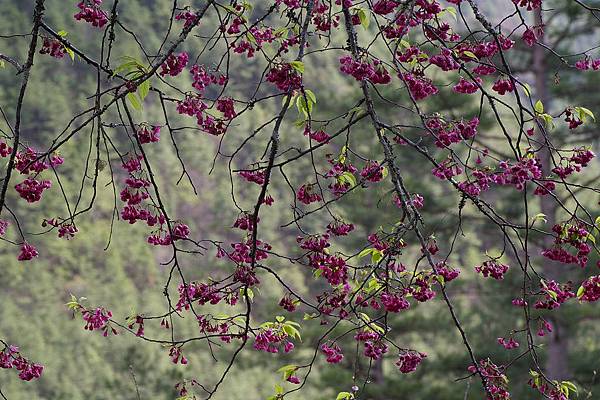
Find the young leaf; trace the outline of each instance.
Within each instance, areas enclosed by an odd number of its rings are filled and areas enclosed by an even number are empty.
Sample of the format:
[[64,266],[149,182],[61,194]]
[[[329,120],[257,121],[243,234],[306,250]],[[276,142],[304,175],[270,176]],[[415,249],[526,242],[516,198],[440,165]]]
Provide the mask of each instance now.
[[377,264],[383,257],[383,253],[380,251],[376,249],[373,249],[371,257],[371,263],[373,264]]
[[138,87],[138,94],[142,102],[144,101],[150,90],[150,83],[149,79],[145,79]]
[[65,46],[64,48],[65,50],[72,60],[73,62],[75,59],[75,54],[73,50],[72,49]]
[[543,213],[539,213],[537,214],[531,218],[532,222],[533,223],[537,221],[542,221],[545,223],[547,222],[546,215]]
[[370,23],[370,14],[365,11],[364,9],[360,8],[359,8],[357,13],[360,21],[361,26],[366,30],[369,27]]
[[291,61],[290,64],[294,70],[295,70],[301,74],[303,74],[305,70],[304,63],[300,61]]
[[307,89],[306,88],[305,93],[307,97],[312,103],[316,104],[317,102],[316,97],[314,93],[314,92],[309,89]]
[[133,108],[139,111],[142,110],[142,105],[138,98],[138,96],[134,93],[130,92],[126,96],[130,103]]
[[451,6],[447,7],[446,6],[446,11],[452,15],[455,21],[456,19],[457,21],[457,12],[455,8]]
[[466,56],[475,60],[478,60],[478,58],[473,52],[469,51],[464,51],[463,50],[462,55]]
[[353,187],[357,185],[356,177],[351,173],[347,171],[343,173],[338,177],[338,181],[341,183],[348,183]]
[[369,248],[362,250],[358,255],[359,258],[365,257],[367,255],[372,253],[372,252],[376,250],[373,248]]
[[538,99],[534,106],[535,111],[539,114],[543,114],[544,112],[544,107],[543,103],[539,100]]

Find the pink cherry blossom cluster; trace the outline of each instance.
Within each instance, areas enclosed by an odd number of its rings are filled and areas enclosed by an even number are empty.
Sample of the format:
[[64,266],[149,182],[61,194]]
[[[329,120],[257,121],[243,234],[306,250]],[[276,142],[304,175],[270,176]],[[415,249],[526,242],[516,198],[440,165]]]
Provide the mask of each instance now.
[[500,336],[497,340],[498,344],[499,344],[503,347],[508,350],[514,349],[519,347],[519,343],[512,337],[508,338],[508,339],[501,337]]
[[22,356],[18,347],[11,345],[6,345],[3,351],[0,352],[0,367],[4,369],[14,369],[18,371],[18,377],[22,380],[29,381],[40,378],[42,374],[44,366],[40,364],[32,362]]
[[358,170],[345,158],[341,159],[333,159],[329,156],[328,161],[331,165],[330,169],[325,175],[325,177],[330,178],[335,178],[334,182],[329,184],[328,187],[334,196],[338,197],[347,192],[351,187],[351,183],[347,180],[342,180],[341,177],[345,174],[350,174],[354,175]]
[[161,66],[161,71],[158,73],[162,76],[168,75],[173,77],[179,75],[184,69],[188,63],[189,57],[186,52],[182,52],[178,54],[174,53],[170,54],[165,61]]
[[102,3],[102,0],[82,0],[76,6],[81,10],[73,16],[78,21],[82,20],[90,24],[95,27],[102,28],[108,21],[108,17],[105,11],[103,11],[100,7]]
[[425,353],[414,351],[404,351],[399,354],[398,360],[395,363],[401,373],[410,373],[416,371],[417,367],[419,366],[423,359],[427,357]]
[[382,64],[380,60],[374,59],[372,63],[368,62],[355,61],[351,56],[343,56],[340,60],[340,70],[344,73],[353,76],[358,81],[368,80],[375,84],[387,84],[391,82],[391,78],[388,72]]
[[93,331],[96,330],[101,330],[104,337],[108,336],[110,331],[113,335],[117,335],[118,333],[115,328],[110,325],[110,320],[112,317],[112,312],[108,310],[103,307],[98,307],[94,309],[81,309],[81,312],[83,319],[86,323],[84,327],[85,330]]
[[477,366],[472,365],[468,367],[468,372],[475,373],[479,372],[487,380],[488,400],[510,400],[511,396],[506,388],[508,380],[504,372],[504,367],[501,365],[496,365],[489,359],[480,360]]
[[575,293],[571,289],[571,283],[561,284],[553,280],[549,281],[542,281],[540,294],[544,296],[544,298],[537,301],[533,306],[537,309],[546,309],[551,310],[559,307],[568,300],[575,297]]
[[284,92],[292,92],[301,88],[302,84],[302,76],[288,63],[284,63],[272,67],[269,71],[266,76],[267,81],[274,84],[278,89]]
[[281,329],[276,329],[269,328],[261,330],[256,336],[253,346],[256,350],[272,353],[278,353],[283,346],[283,352],[288,353],[294,349],[294,344],[290,341],[287,333]]
[[462,142],[464,140],[468,140],[476,136],[479,123],[479,119],[475,117],[468,121],[463,120],[457,121],[447,122],[439,118],[433,118],[428,120],[426,124],[429,131],[435,138],[435,143],[437,147],[444,148],[448,147],[453,144]]
[[384,179],[384,167],[377,162],[370,160],[365,165],[361,171],[360,174],[366,181],[371,182],[378,182]]
[[55,39],[46,37],[43,40],[41,49],[39,50],[40,54],[47,54],[53,57],[58,59],[63,58],[66,52],[65,48],[61,42]]
[[388,352],[388,345],[384,342],[382,337],[380,334],[370,330],[363,329],[356,334],[354,338],[358,342],[362,342],[364,347],[363,354],[367,357],[376,360],[380,359],[384,354]]
[[[588,243],[589,233],[586,228],[578,224],[555,224],[552,229],[553,233],[555,234],[554,247],[542,250],[542,255],[552,260],[567,264],[579,264],[582,268],[586,266],[588,260],[588,256],[592,249]],[[576,251],[573,255],[563,247],[568,246]]]
[[305,127],[304,132],[304,136],[308,136],[310,139],[314,140],[319,143],[324,143],[329,141],[330,137],[324,130],[320,129],[316,131],[311,130],[309,125],[307,124]]
[[347,224],[341,221],[337,221],[332,222],[327,225],[327,232],[333,235],[338,236],[345,236],[349,234],[350,232],[354,230],[354,225],[352,224]]
[[51,155],[47,161],[42,161],[42,155],[28,146],[24,151],[17,151],[15,158],[15,169],[24,175],[29,175],[24,181],[16,185],[15,188],[19,195],[28,202],[31,203],[41,200],[43,192],[52,186],[51,180],[42,180],[38,179],[39,174],[48,169],[53,169],[63,164],[64,160],[60,155],[56,154]]
[[315,185],[309,184],[304,184],[298,189],[297,196],[298,201],[302,203],[307,205],[316,202],[322,201],[322,197],[317,193],[315,191]]
[[600,300],[600,275],[592,276],[588,278],[582,283],[583,293],[579,298],[581,301],[594,302]]
[[496,260],[488,260],[484,262],[483,261],[482,265],[474,267],[475,271],[482,274],[485,277],[491,277],[497,280],[502,280],[509,269],[509,266],[501,263]]
[[335,343],[323,343],[320,348],[323,353],[326,357],[326,361],[329,363],[335,364],[339,363],[343,360],[344,356],[342,352],[340,347]]
[[142,125],[138,130],[136,134],[135,134],[141,144],[145,144],[158,142],[160,139],[160,134],[161,126],[152,126]]

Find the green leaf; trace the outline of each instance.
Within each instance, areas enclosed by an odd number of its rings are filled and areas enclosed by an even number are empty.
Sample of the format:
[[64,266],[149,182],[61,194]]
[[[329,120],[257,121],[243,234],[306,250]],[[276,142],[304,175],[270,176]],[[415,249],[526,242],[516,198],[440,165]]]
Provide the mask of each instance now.
[[531,97],[531,89],[529,84],[527,83],[525,83],[524,86],[524,93],[525,93],[527,97]]
[[366,30],[369,27],[370,23],[370,14],[365,11],[364,9],[360,8],[359,8],[357,13],[360,21],[361,26]]
[[129,70],[136,67],[137,66],[137,62],[135,61],[127,61],[116,67],[113,72],[113,76],[114,76],[118,73],[124,71]]
[[303,74],[305,70],[304,63],[300,61],[292,61],[291,63],[290,61],[290,66],[295,70],[301,74]]
[[228,11],[229,11],[234,14],[239,16],[240,15],[243,13],[239,11],[234,8],[233,6],[229,5],[223,5],[224,8]]
[[249,10],[247,11],[252,11],[254,7],[253,6],[252,4],[246,1],[244,1],[243,4],[244,9]]
[[543,103],[539,100],[538,99],[534,106],[534,110],[539,114],[545,113],[544,112],[544,107]]
[[64,30],[61,30],[57,32],[57,35],[61,37],[66,37],[68,34],[68,32]]
[[253,301],[254,297],[254,293],[252,289],[250,288],[246,288],[241,287],[240,290],[240,295],[243,296],[247,295],[248,299],[251,301]]
[[83,301],[88,300],[84,297],[82,297],[78,299],[72,294],[70,294],[70,300],[66,305],[69,309],[73,310],[77,310],[81,305],[80,303],[85,302]]
[[257,41],[255,37],[252,33],[248,32],[246,35],[246,37],[251,44],[256,45],[257,45]]
[[138,96],[134,93],[130,92],[126,96],[130,103],[133,108],[139,111],[142,110],[142,105],[138,98]]
[[562,385],[569,388],[571,391],[576,392],[577,392],[577,388],[572,382],[568,381],[562,381]]
[[364,257],[369,254],[370,254],[377,249],[371,248],[367,248],[363,250],[358,254],[359,259],[360,258]]
[[388,167],[383,167],[382,170],[382,175],[384,180],[388,175],[388,171],[389,172],[387,168]]
[[595,245],[596,243],[595,237],[592,233],[588,233],[587,237],[585,238],[590,241]]
[[580,286],[577,292],[576,296],[580,299],[583,295],[585,291],[584,287],[582,286]]
[[149,79],[145,79],[138,87],[138,94],[142,102],[144,101],[150,90],[150,83]]
[[75,55],[74,51],[70,48],[65,46],[64,48],[65,50],[72,60],[73,62],[75,59]]
[[585,122],[588,116],[591,117],[594,122],[596,121],[595,117],[592,111],[584,107],[575,107],[575,109],[578,113],[579,117],[579,119]]
[[370,317],[365,313],[361,312],[360,314],[359,312],[359,315],[363,321],[367,322],[368,324],[371,320]]
[[316,104],[317,102],[316,97],[313,91],[309,90],[310,89],[305,89],[305,93],[307,97],[312,103]]
[[368,293],[371,293],[377,290],[382,287],[382,285],[377,278],[371,278],[369,282],[365,291]]
[[371,328],[372,328],[372,330],[377,332],[383,335],[385,332],[385,330],[380,326],[375,323],[373,323],[368,326]]
[[473,52],[469,51],[464,51],[463,50],[462,55],[466,56],[475,60],[478,60],[478,58]]
[[373,249],[371,257],[371,260],[372,264],[377,264],[383,257],[383,253],[380,251],[376,249]]
[[451,6],[447,7],[446,6],[446,11],[452,15],[455,21],[456,19],[457,21],[457,12],[455,8]]
[[357,184],[356,177],[351,173],[347,171],[338,176],[338,182],[343,183],[348,183],[352,186],[350,187],[355,187]]
[[311,320],[316,318],[317,316],[318,318],[318,314],[314,313],[311,314],[305,313],[303,319],[304,320]]
[[554,125],[553,121],[553,117],[550,115],[546,113],[544,113],[540,115],[544,120],[544,122],[547,128],[552,129],[556,126]]
[[283,327],[283,331],[290,336],[299,340],[301,340],[301,336],[299,330],[294,327],[290,325],[284,325]]
[[436,280],[440,283],[441,286],[444,286],[445,284],[445,279],[443,275],[435,275]]
[[284,27],[280,27],[282,28],[279,28],[274,31],[274,35],[277,37],[287,38],[289,33],[289,28]]
[[1,60],[0,58],[0,69],[4,69],[5,68],[5,64],[4,60]]
[[283,379],[286,380],[291,376],[295,373],[294,372],[299,368],[297,367],[299,366],[290,364],[291,365],[286,365],[278,369],[277,372],[282,373],[283,373]]
[[133,57],[128,56],[124,56],[120,58],[124,61],[121,65],[117,66],[113,72],[113,76],[122,71],[128,71],[128,77],[129,75],[131,80],[139,77],[143,75],[143,73],[148,71],[148,68],[146,67],[139,61]]
[[354,399],[354,395],[352,393],[348,392],[341,392],[337,394],[336,400],[350,400]]
[[[296,98],[296,94],[294,94],[290,99],[288,105],[288,109],[292,107],[293,107]],[[284,106],[288,97],[289,96],[286,96],[282,97],[282,106]]]
[[306,99],[302,96],[298,96],[296,100],[296,106],[298,110],[299,113],[304,115],[305,120],[309,119],[309,115],[312,111],[312,103],[310,102],[307,103]]
[[546,215],[543,213],[539,213],[537,214],[531,218],[532,222],[541,221],[542,221],[545,223],[547,222]]

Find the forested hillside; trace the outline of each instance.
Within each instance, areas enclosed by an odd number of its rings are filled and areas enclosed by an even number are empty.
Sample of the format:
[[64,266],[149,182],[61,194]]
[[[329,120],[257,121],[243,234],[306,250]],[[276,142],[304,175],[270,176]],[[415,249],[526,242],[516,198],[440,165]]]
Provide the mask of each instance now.
[[[222,341],[191,341],[183,347],[188,364],[174,363],[167,342],[175,338],[155,320],[146,323],[144,335],[136,336],[135,316],[160,315],[177,302],[179,277],[170,266],[173,256],[168,247],[148,244],[148,227],[123,221],[121,190],[128,175],[121,165],[131,154],[132,135],[127,125],[130,112],[136,122],[162,126],[160,141],[144,147],[171,219],[184,222],[201,245],[180,255],[180,266],[188,282],[226,279],[234,270],[228,260],[218,255],[221,247],[229,251],[242,234],[231,228],[242,210],[252,212],[262,187],[241,180],[239,170],[250,170],[265,162],[270,131],[260,130],[276,116],[285,101],[273,84],[265,89],[260,86],[270,66],[267,56],[248,58],[237,53],[222,57],[228,45],[206,40],[220,25],[216,12],[197,27],[176,51],[190,54],[188,68],[177,78],[156,75],[142,106],[126,108],[119,102],[102,116],[102,125],[91,123],[57,150],[66,162],[51,175],[54,183],[43,195],[43,201],[26,203],[10,184],[2,217],[13,221],[0,247],[0,339],[18,345],[27,357],[45,366],[41,378],[25,383],[7,370],[0,370],[0,391],[9,399],[173,399],[181,395],[174,384],[195,379],[210,388],[218,382],[236,348]],[[377,244],[369,235],[395,230],[406,218],[387,171],[379,183],[359,171],[372,160],[384,159],[357,79],[340,70],[340,60],[351,48],[342,29],[331,31],[329,37],[311,34],[302,68],[303,85],[315,95],[313,130],[340,134],[303,158],[307,143],[301,107],[293,103],[280,129],[280,157],[267,193],[276,201],[260,210],[260,240],[270,244],[275,255],[265,260],[259,285],[252,289],[252,324],[257,325],[281,315],[302,325],[294,353],[270,354],[247,346],[212,399],[267,399],[279,385],[292,390],[295,383],[282,381],[281,366],[311,364],[312,371],[301,390],[286,395],[286,399],[335,399],[338,393],[358,391],[362,399],[426,399],[455,400],[483,398],[480,378],[466,369],[472,362],[441,294],[424,303],[385,316],[385,326],[393,340],[428,354],[417,370],[410,374],[398,373],[396,349],[380,358],[366,361],[351,330],[297,301],[291,313],[279,304],[293,291],[314,299],[332,289],[330,284],[300,261],[306,252],[301,238],[324,231],[333,218],[355,225],[349,237],[331,237],[331,248],[348,259]],[[578,208],[567,195],[574,189],[591,218],[600,215],[597,191],[582,190],[586,185],[597,185],[598,163],[595,158],[575,179],[582,189],[557,185],[556,194],[565,206],[552,208],[534,196],[527,208],[523,192],[504,185],[479,197],[507,222],[504,231],[483,217],[476,202],[432,174],[430,161],[400,140],[389,139],[397,149],[394,160],[407,188],[425,199],[420,213],[427,216],[422,231],[429,246],[426,252],[412,235],[400,240],[398,263],[416,271],[429,251],[460,271],[459,280],[435,283],[444,286],[478,359],[490,358],[498,364],[510,364],[509,377],[513,399],[532,398],[530,356],[516,357],[527,349],[521,308],[512,305],[525,280],[518,261],[504,235],[517,239],[509,224],[541,227],[527,231],[528,263],[543,272],[552,263],[540,255],[554,223],[568,217],[567,207]],[[86,117],[81,113],[94,108],[100,86],[108,92],[123,82],[100,71],[76,53],[59,58],[39,53],[38,46],[23,107],[21,142],[40,151],[66,136]],[[109,56],[101,38],[108,32],[72,18],[78,7],[63,0],[46,0],[44,22],[80,52],[116,71],[130,59],[151,67],[175,38],[184,21],[174,20],[172,0],[120,0]],[[410,94],[399,85],[378,85],[372,100],[381,120],[399,121],[396,128],[442,162],[433,138],[422,134],[420,116],[445,116],[466,121],[478,118],[478,133],[469,146],[455,151],[471,163],[484,150],[494,161],[515,158],[504,139],[525,128],[512,120],[501,127],[497,121],[514,117],[507,108],[493,109],[478,95],[468,96],[450,90],[459,80],[433,66],[425,71],[440,90],[413,112]],[[547,320],[556,330],[535,338],[541,365],[547,367],[552,378],[575,383],[579,399],[600,398],[599,304],[574,300],[554,310],[531,308],[530,328],[534,336]],[[541,99],[550,115],[572,105],[600,111],[599,72],[583,73],[545,52],[543,78],[540,82],[540,62],[518,34],[511,55],[512,74],[529,88],[532,100]],[[195,80],[188,71],[193,64],[228,67],[227,96],[240,100],[235,109],[244,109],[221,136],[203,133],[194,119],[175,110]],[[561,54],[575,54],[596,45],[599,38],[595,18],[568,1],[544,1],[557,17],[546,21],[545,38]],[[0,4],[0,54],[26,61],[35,1],[3,0]],[[308,212],[296,190],[314,180],[315,194],[332,165],[343,156],[360,166],[349,193],[318,212]],[[4,141],[10,139],[20,88],[20,77],[7,61],[0,70],[0,132]],[[73,297],[87,307],[105,306],[121,324],[116,335],[86,330],[81,314],[67,306]],[[557,149],[597,143],[598,127],[592,119],[571,133],[561,113],[551,134]],[[597,273],[598,252],[592,251],[586,267],[560,265],[553,279],[576,284]],[[329,328],[346,355],[335,367],[317,350]],[[48,220],[78,213],[76,236],[58,240]],[[485,278],[476,269],[489,256],[512,266],[501,280]],[[171,314],[178,340],[198,336],[198,320]],[[41,255],[30,262],[20,262],[16,222]],[[375,13],[369,22],[355,25],[364,46],[380,34]],[[461,21],[476,23],[474,11],[453,1],[461,14],[439,16],[453,21],[462,36]],[[224,319],[242,312],[222,303],[202,306]],[[483,12],[499,23],[504,14],[490,1],[478,1]],[[349,285],[370,284],[359,266],[348,279]],[[255,1],[249,19],[267,13],[271,3]],[[508,352],[496,339],[514,337],[523,345]],[[358,264],[377,264],[376,251],[353,259]],[[288,17],[283,8],[265,18],[267,25]],[[206,97],[218,98],[221,88],[217,84],[206,88]],[[386,45],[375,41],[368,52],[384,54]],[[178,7],[200,10],[204,2],[190,1]],[[244,285],[238,301],[244,305],[250,288]],[[293,60],[297,51],[294,43],[283,57]],[[423,41],[422,49],[434,53],[435,45]],[[114,2],[105,0],[101,6],[109,14]],[[190,387],[200,399],[206,396],[201,388]],[[260,49],[273,56],[275,43]],[[332,43],[328,51],[318,51],[326,40]],[[409,40],[422,41],[416,33]],[[297,155],[293,163],[282,162]]]

